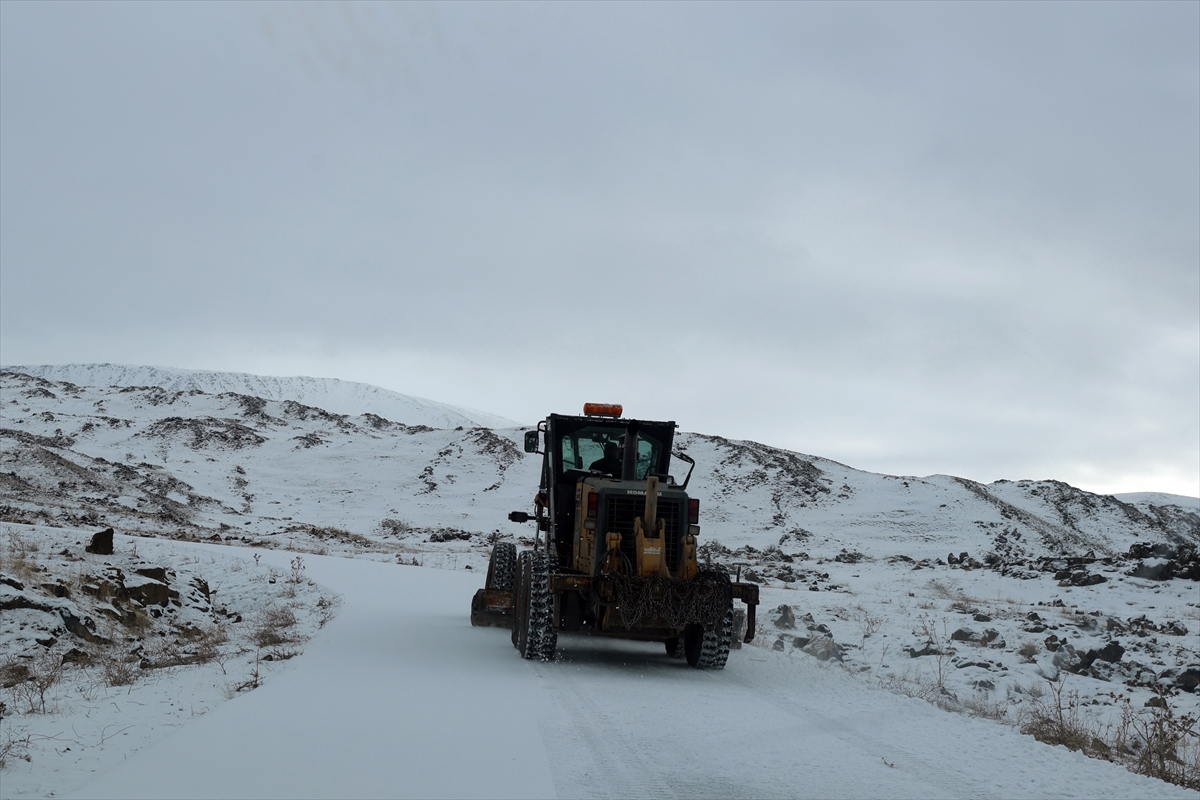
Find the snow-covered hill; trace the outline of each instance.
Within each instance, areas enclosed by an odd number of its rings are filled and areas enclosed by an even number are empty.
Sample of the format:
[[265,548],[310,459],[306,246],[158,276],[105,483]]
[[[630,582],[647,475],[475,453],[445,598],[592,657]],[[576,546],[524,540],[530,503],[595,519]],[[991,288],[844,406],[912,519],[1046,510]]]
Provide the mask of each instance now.
[[[529,506],[540,463],[519,448],[522,429],[444,428],[395,421],[374,413],[342,414],[289,399],[278,400],[238,392],[137,385],[99,386],[40,378],[10,369],[0,374],[0,462],[4,503],[38,519],[159,531],[165,526],[204,535],[271,536],[317,528],[336,528],[367,538],[393,538],[409,529],[449,529],[479,535],[513,529],[506,512]],[[986,486],[952,476],[898,477],[865,472],[831,461],[758,444],[683,432],[677,444],[698,462],[690,487],[702,502],[705,538],[735,549],[779,547],[831,556],[846,548],[874,557],[936,558],[949,552],[1000,553],[1010,560],[1079,553],[1117,554],[1136,542],[1200,542],[1200,513],[1178,505],[1129,504],[1052,481],[1000,481]],[[149,370],[128,375],[177,386],[175,373]]]
[[463,426],[514,427],[517,423],[500,416],[397,393],[368,384],[325,378],[301,377],[272,377],[233,372],[217,372],[155,367],[106,364],[70,364],[66,365],[16,366],[4,369],[57,381],[96,387],[155,387],[173,392],[236,393],[280,401],[291,401],[317,407],[338,414],[356,415],[369,413],[407,424],[443,428]]

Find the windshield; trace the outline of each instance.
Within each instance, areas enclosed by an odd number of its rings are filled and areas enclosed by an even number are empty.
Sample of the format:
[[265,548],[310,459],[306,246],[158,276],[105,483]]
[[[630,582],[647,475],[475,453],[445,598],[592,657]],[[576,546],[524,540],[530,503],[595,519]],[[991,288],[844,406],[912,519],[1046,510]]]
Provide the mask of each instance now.
[[[623,429],[588,426],[561,437],[561,449],[563,470],[595,470],[619,476],[621,469],[619,444],[624,433]],[[658,464],[661,445],[657,440],[648,436],[639,436],[636,479],[643,480],[648,476],[653,465]]]

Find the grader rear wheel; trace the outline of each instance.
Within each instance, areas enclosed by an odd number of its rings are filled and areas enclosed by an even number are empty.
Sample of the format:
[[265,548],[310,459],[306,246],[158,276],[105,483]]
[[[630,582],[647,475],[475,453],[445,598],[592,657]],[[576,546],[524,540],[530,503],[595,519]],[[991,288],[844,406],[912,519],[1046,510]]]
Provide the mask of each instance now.
[[508,542],[501,542],[494,546],[490,559],[484,588],[506,591],[513,591],[516,577],[516,565],[517,555],[515,545]]

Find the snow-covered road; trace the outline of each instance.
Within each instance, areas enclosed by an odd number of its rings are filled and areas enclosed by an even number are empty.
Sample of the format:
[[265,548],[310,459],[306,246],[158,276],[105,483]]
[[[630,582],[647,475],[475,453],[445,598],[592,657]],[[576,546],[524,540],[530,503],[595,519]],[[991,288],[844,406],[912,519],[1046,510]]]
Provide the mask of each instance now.
[[[1122,768],[1038,743],[1004,726],[943,712],[921,701],[883,691],[804,655],[749,648],[734,652],[724,672],[698,672],[666,657],[660,646],[563,636],[559,662],[533,663],[519,660],[504,630],[471,628],[466,609],[482,575],[306,555],[309,576],[345,598],[341,612],[288,669],[254,692],[216,708],[73,792],[79,797],[922,797],[1195,797],[1184,789],[1131,774]],[[272,551],[263,558],[285,569],[290,554]]]

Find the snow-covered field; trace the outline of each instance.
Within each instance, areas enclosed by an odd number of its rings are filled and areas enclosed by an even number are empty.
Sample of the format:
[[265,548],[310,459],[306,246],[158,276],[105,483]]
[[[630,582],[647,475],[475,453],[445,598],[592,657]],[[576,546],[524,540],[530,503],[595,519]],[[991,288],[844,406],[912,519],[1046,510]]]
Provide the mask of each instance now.
[[[1176,796],[1185,791],[1023,736],[1011,725],[1061,690],[1084,720],[1099,726],[1149,719],[1164,702],[1177,719],[1200,712],[1199,500],[1161,495],[1099,497],[1055,481],[973,482],[949,476],[919,478],[868,473],[818,457],[696,433],[680,434],[678,443],[698,464],[689,490],[700,498],[705,553],[763,584],[755,645],[736,651],[722,674],[688,671],[650,646],[566,637],[556,663],[534,665],[516,658],[503,631],[469,629],[468,597],[480,585],[491,540],[531,535],[504,516],[530,504],[539,464],[519,448],[523,428],[491,429],[481,415],[352,384],[141,368],[78,366],[10,369],[0,375],[0,517],[20,541],[46,541],[38,553],[76,552],[92,533],[108,525],[144,559],[214,585],[226,611],[292,587],[300,644],[330,616],[329,598],[345,596],[341,612],[296,659],[268,662],[246,636],[227,638],[222,661],[153,669],[121,692],[145,698],[136,719],[66,696],[55,715],[5,713],[4,732],[20,727],[41,737],[75,725],[70,752],[44,738],[3,771],[3,794],[173,795],[962,796]],[[0,640],[6,658],[40,654],[45,632]],[[46,569],[79,575],[83,568],[64,556]],[[254,668],[263,688],[230,692]],[[308,572],[287,581],[297,551]],[[27,595],[45,581],[21,581]]]

